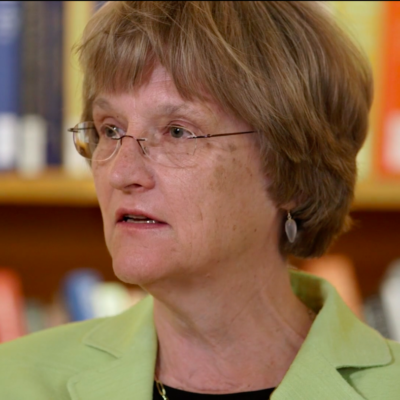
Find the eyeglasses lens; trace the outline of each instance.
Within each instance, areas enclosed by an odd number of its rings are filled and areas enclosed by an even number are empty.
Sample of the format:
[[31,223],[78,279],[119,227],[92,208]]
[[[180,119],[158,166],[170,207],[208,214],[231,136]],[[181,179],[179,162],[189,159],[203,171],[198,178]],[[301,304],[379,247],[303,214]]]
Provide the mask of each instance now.
[[[193,164],[196,147],[196,139],[189,139],[190,136],[178,137],[172,136],[170,132],[165,133],[157,129],[147,135],[137,139],[130,136],[124,136],[116,140],[103,134],[100,136],[95,127],[93,122],[84,122],[77,125],[74,129],[74,144],[79,154],[85,158],[94,161],[104,161],[112,157],[117,148],[121,145],[122,140],[130,139],[137,140],[144,154],[148,156],[153,161],[168,167],[186,167]],[[193,133],[191,137],[195,137]]]

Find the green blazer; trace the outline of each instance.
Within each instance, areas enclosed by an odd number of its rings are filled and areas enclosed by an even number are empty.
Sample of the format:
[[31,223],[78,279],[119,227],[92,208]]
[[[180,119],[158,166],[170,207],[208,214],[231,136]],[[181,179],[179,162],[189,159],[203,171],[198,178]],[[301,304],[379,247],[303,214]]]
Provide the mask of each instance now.
[[[118,316],[75,323],[29,335],[23,338],[0,345],[0,400],[151,400],[157,347],[157,337],[153,322],[153,299],[149,296],[136,306]],[[298,297],[318,314],[307,337],[289,370],[271,398],[277,400],[400,400],[400,345],[385,339],[354,316],[331,285],[325,281],[299,272],[291,272],[293,288]]]

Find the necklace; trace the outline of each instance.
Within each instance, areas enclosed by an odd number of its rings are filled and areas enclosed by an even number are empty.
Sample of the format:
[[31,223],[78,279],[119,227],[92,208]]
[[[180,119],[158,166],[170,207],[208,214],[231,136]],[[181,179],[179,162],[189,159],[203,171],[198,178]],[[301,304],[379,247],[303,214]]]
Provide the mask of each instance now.
[[163,399],[164,400],[169,400],[166,394],[165,388],[164,387],[161,381],[159,381],[155,376],[155,380],[157,388],[157,389],[160,395]]
[[312,310],[309,308],[307,308],[308,315],[311,321],[311,322],[315,322],[314,321],[316,317],[316,313]]

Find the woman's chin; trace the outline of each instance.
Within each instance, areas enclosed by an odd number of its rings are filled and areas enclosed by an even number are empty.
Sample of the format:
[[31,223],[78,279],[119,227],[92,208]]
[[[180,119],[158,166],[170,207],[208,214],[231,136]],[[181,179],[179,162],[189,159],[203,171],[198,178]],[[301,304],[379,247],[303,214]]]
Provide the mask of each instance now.
[[147,260],[136,260],[129,257],[125,257],[121,261],[117,258],[113,260],[113,267],[114,273],[118,279],[125,283],[137,285],[145,287],[165,277],[167,273],[165,266],[165,262],[154,260],[154,258]]

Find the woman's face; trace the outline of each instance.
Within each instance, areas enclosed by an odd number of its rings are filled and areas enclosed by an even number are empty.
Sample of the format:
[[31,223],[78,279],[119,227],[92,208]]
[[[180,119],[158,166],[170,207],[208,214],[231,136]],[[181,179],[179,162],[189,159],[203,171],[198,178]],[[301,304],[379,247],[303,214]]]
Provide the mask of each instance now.
[[[187,166],[175,167],[162,165],[145,156],[135,140],[125,138],[117,153],[109,160],[102,162],[93,162],[92,166],[96,189],[103,218],[106,243],[113,260],[114,271],[121,280],[146,286],[156,281],[166,279],[185,279],[232,272],[235,266],[245,267],[247,263],[272,251],[278,254],[278,213],[265,191],[268,183],[262,171],[260,157],[256,148],[253,134],[196,139],[196,150]],[[111,95],[104,93],[98,96],[93,105],[93,119],[97,125],[112,125],[137,138],[144,136],[155,127],[172,125],[184,127],[198,135],[235,132],[252,130],[250,126],[223,111],[215,103],[190,102],[182,99],[169,75],[161,66],[154,70],[150,81],[132,93],[124,93]],[[123,218],[129,216],[144,216],[157,222],[149,223]]]

